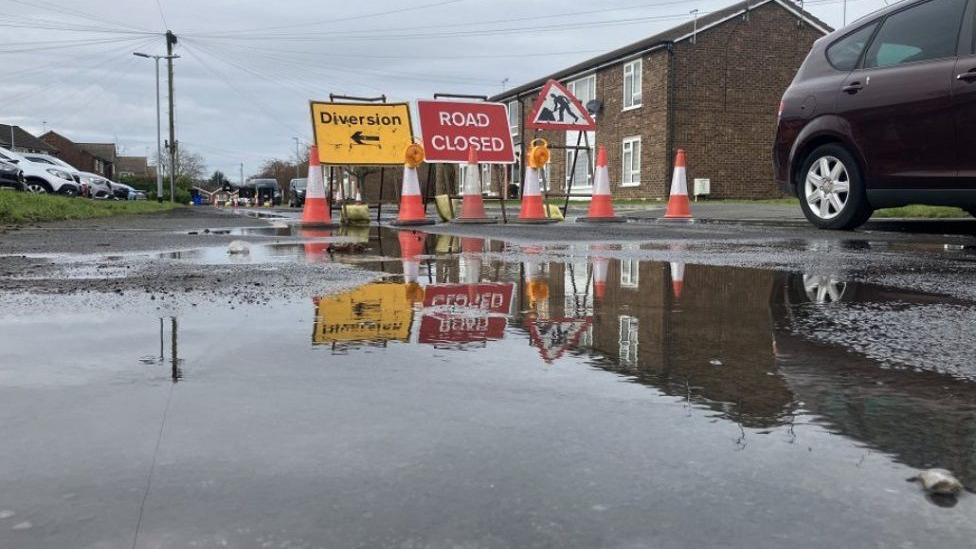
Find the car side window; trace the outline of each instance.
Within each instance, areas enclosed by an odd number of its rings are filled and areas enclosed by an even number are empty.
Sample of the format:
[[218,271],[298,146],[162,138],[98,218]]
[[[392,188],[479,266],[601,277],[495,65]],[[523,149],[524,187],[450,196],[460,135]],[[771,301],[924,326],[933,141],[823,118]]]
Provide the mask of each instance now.
[[826,53],[829,61],[834,68],[844,71],[851,71],[856,67],[862,53],[874,31],[877,26],[876,24],[871,24],[848,35],[842,38],[833,44],[828,48]]
[[867,52],[864,63],[865,68],[888,67],[907,63],[952,57],[956,55],[957,46],[962,16],[966,6],[966,0],[931,0],[890,15],[885,21]]

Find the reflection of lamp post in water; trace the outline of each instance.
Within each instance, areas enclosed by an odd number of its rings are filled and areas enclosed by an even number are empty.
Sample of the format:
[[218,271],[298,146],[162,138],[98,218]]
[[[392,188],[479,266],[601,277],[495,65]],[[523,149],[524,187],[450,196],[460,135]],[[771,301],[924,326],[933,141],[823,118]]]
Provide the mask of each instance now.
[[[183,373],[180,365],[181,361],[178,357],[178,344],[177,340],[178,322],[176,316],[170,317],[171,325],[171,355],[170,359],[171,367],[171,378],[174,383],[180,381],[183,377]],[[159,321],[160,332],[159,333],[160,339],[159,364],[165,363],[165,347],[164,324],[164,318],[160,317]]]

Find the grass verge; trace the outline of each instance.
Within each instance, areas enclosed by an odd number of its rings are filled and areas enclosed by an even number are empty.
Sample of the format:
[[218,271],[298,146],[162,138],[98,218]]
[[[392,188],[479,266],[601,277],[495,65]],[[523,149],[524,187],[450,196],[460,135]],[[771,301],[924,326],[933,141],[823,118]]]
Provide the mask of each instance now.
[[36,222],[108,217],[116,215],[150,213],[169,210],[179,206],[166,202],[162,204],[148,201],[97,201],[81,198],[69,198],[60,196],[31,194],[22,192],[0,191],[0,225],[12,225]]

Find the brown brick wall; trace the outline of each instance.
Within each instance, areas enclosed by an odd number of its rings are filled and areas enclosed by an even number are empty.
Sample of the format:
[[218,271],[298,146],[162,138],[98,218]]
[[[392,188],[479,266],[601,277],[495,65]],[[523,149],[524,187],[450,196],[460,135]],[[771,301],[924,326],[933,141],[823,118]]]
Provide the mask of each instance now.
[[[688,154],[689,193],[695,177],[711,178],[713,198],[763,198],[780,195],[772,179],[771,150],[779,101],[814,41],[823,35],[773,2],[752,10],[747,17],[739,17],[701,32],[694,44],[687,40],[676,44],[674,58],[674,148],[684,148]],[[642,55],[642,107],[623,112],[622,82],[624,61],[597,70],[597,97],[605,104],[597,120],[596,144],[607,146],[611,186],[615,198],[665,199],[669,190],[673,151],[668,151],[668,52],[664,48]],[[621,188],[623,137],[641,136],[641,186]],[[562,190],[566,168],[565,151],[554,151],[550,174],[553,189]],[[557,144],[565,144],[565,132],[528,132],[526,141],[537,135]],[[529,117],[538,89],[522,99],[525,116]]]
[[675,148],[685,148],[688,155],[689,186],[696,177],[711,178],[712,198],[767,198],[781,195],[773,182],[771,150],[776,124],[776,112],[782,96],[815,40],[823,34],[806,24],[798,24],[798,19],[777,4],[769,3],[751,11],[747,17],[740,17],[698,34],[697,43],[681,42],[675,46]]

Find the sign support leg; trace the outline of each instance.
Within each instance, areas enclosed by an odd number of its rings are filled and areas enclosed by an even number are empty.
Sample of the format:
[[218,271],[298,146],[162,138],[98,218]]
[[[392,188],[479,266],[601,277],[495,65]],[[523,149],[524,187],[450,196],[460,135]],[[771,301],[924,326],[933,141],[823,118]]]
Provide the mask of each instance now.
[[382,204],[384,192],[385,180],[385,167],[381,167],[380,170],[379,195],[377,206],[377,223],[380,223],[381,217]]
[[574,180],[579,154],[579,150],[583,137],[583,132],[579,132],[576,146],[573,157],[572,166],[567,182],[566,194],[563,211],[563,216],[567,217],[568,208]]

